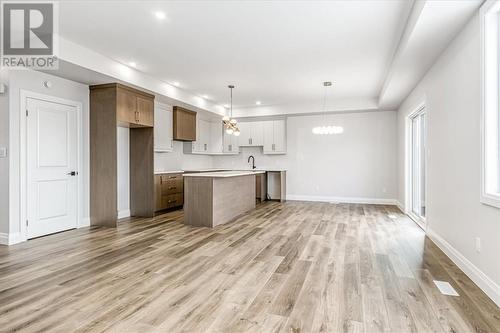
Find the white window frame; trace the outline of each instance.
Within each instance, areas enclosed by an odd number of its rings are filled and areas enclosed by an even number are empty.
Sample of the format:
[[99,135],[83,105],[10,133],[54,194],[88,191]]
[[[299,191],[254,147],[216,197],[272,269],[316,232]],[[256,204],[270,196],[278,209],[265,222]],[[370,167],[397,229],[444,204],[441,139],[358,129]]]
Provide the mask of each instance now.
[[[481,203],[500,208],[500,137],[500,107],[499,103],[500,95],[500,75],[499,71],[500,59],[500,48],[499,37],[500,21],[499,17],[500,13],[500,2],[489,0],[482,5],[480,12],[481,50],[481,162],[481,192],[480,199]],[[491,182],[498,184],[495,191],[488,188]]]
[[[425,164],[425,174],[426,174],[424,187],[426,204],[426,216],[424,217],[419,216],[413,212],[413,197],[414,183],[412,178],[413,176],[413,124],[412,120],[418,116],[424,113],[426,114],[426,131],[425,135],[427,136],[428,128],[428,113],[425,100],[424,100],[409,114],[406,117],[406,159],[405,184],[406,182],[405,191],[406,192],[405,199],[405,213],[421,228],[426,231],[428,227],[427,215],[428,215],[428,161]],[[427,160],[428,154],[428,148],[426,148],[424,153]]]

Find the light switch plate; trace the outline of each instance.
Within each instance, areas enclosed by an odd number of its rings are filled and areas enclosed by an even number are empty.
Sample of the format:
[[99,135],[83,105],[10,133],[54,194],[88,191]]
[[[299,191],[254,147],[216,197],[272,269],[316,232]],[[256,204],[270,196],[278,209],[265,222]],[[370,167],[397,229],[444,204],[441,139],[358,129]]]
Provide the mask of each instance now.
[[7,148],[5,147],[0,147],[0,158],[3,158],[7,157]]

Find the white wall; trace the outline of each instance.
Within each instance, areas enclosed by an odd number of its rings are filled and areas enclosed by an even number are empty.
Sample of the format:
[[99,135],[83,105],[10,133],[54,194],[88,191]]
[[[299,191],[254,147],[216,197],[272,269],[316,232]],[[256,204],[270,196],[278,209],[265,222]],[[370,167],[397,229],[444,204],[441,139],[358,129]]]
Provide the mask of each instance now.
[[[22,89],[37,93],[43,94],[80,102],[82,103],[82,125],[83,145],[82,156],[83,170],[79,170],[79,174],[82,180],[83,186],[81,195],[82,203],[82,211],[81,213],[84,223],[88,223],[89,219],[89,143],[89,93],[88,86],[47,74],[28,70],[10,70],[9,75],[8,87],[9,93],[9,198],[9,219],[6,221],[2,220],[0,230],[8,229],[9,235],[9,242],[18,242],[23,240],[24,235],[19,234],[21,230],[20,209],[20,181],[21,177],[20,160],[20,125],[25,113],[20,110],[20,90]],[[43,82],[47,80],[52,82],[52,87],[49,89],[44,87]]]
[[121,218],[130,216],[130,143],[129,136],[130,132],[129,128],[119,127],[117,129],[117,202],[118,218]]
[[[428,118],[428,187],[427,208],[428,234],[468,275],[500,305],[500,210],[480,203],[480,44],[479,20],[477,14],[449,46],[401,106],[398,113],[398,158],[399,200],[403,205],[406,199],[405,194],[405,121],[408,114],[412,112],[419,103],[425,101]],[[482,248],[480,253],[475,251],[475,237],[480,237]]]
[[[310,116],[296,116],[287,118],[287,155],[262,155],[262,148],[242,148],[242,153],[236,156],[214,157],[214,167],[233,168],[248,168],[247,157],[254,154],[257,167],[274,168],[287,168],[287,195],[290,199],[307,200],[393,203],[397,196],[396,157],[396,111],[381,112],[348,113],[329,115],[324,118],[320,115]],[[344,126],[344,134],[323,136],[312,134],[312,128],[323,124]]]
[[214,156],[204,155],[183,154],[183,142],[178,141],[174,141],[174,151],[169,153],[154,153],[154,171],[177,170],[186,170],[200,168],[212,168],[214,163]]
[[[9,177],[9,158],[10,152],[8,149],[6,158],[0,158],[0,239],[0,243],[6,243],[7,233],[8,233],[9,195],[8,191]],[[4,147],[8,148],[9,144],[9,114],[8,93],[0,94],[0,147]],[[8,72],[4,69],[0,73],[1,83],[7,84],[8,78],[7,76]]]

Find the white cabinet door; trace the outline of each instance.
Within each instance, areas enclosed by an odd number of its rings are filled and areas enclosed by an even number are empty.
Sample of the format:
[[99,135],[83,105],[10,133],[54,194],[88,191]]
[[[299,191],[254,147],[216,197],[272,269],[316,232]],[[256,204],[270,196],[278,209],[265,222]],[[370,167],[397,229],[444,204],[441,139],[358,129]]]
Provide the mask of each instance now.
[[202,120],[200,118],[200,146],[199,148],[201,152],[207,152],[209,151],[210,131],[210,124],[208,121]]
[[231,135],[231,140],[230,138],[231,146],[231,152],[236,154],[239,153],[239,140],[240,136],[237,136]]
[[285,153],[286,151],[286,121],[284,120],[276,120],[274,121],[273,122],[273,142],[274,146],[271,147],[273,152],[278,153]]
[[164,104],[159,103],[155,103],[154,112],[154,150],[158,152],[169,152],[173,151],[173,116],[172,107]]
[[252,123],[250,122],[242,122],[238,124],[239,130],[240,128],[239,145],[242,146],[251,146],[252,128]]
[[212,153],[222,153],[223,151],[223,140],[222,127],[222,123],[220,122],[211,122],[210,125],[210,147],[209,151]]
[[263,124],[263,152],[266,153],[272,153],[273,149],[275,145],[274,136],[274,122],[272,121],[264,121]]
[[258,122],[252,122],[251,124],[252,132],[251,130],[252,135],[251,140],[251,145],[254,146],[263,146],[264,142],[264,122],[260,121]]
[[231,134],[231,135],[226,133],[224,129],[223,137],[224,135],[224,150],[223,152],[227,154],[237,154],[239,151],[239,146],[238,142],[240,137],[237,137]]

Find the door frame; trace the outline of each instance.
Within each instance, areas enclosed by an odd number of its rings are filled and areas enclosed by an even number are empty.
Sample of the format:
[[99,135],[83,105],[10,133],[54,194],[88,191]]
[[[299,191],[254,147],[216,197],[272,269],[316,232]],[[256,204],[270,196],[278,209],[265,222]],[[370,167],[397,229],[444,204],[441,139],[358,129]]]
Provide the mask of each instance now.
[[[427,217],[428,209],[427,211],[428,193],[428,154],[428,120],[429,113],[425,102],[421,102],[406,118],[406,168],[405,177],[406,189],[405,204],[406,214],[421,228],[426,232],[429,227]],[[426,147],[424,152],[425,158],[425,185],[426,217],[423,218],[415,214],[412,209],[413,193],[413,175],[412,171],[413,165],[413,119],[422,114],[425,113],[426,117],[425,135]]]
[[27,158],[28,149],[27,148],[27,117],[25,116],[26,108],[26,103],[28,98],[75,107],[77,114],[77,161],[79,176],[77,180],[77,219],[75,228],[85,227],[82,215],[83,209],[83,184],[82,175],[83,167],[82,154],[83,150],[82,115],[83,104],[80,102],[26,90],[20,88],[20,134],[20,215],[20,225],[21,241],[28,241],[27,218],[28,201],[27,197],[28,193],[27,182],[28,177]]

